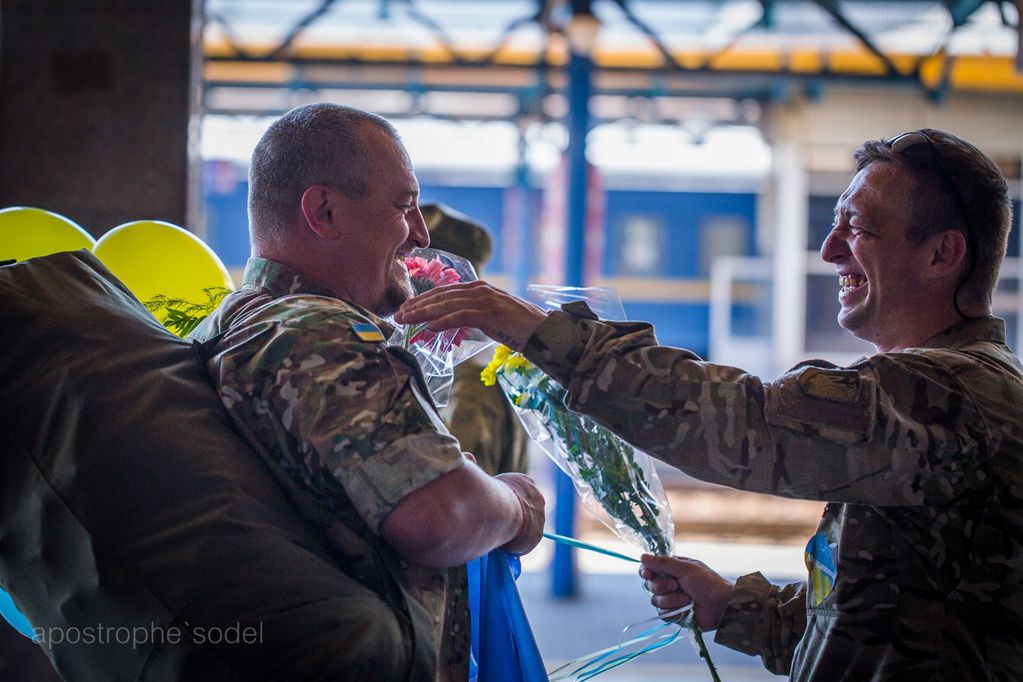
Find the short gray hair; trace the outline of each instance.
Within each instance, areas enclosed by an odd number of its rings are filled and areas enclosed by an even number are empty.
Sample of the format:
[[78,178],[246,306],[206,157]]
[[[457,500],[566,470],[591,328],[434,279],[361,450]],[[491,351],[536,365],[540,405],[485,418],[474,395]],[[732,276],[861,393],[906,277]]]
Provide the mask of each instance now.
[[309,186],[320,183],[329,185],[349,197],[358,199],[366,196],[368,189],[366,180],[372,161],[362,133],[366,126],[375,126],[400,143],[396,129],[385,119],[375,114],[350,107],[327,103],[317,103],[298,107],[289,111],[272,124],[259,141],[253,153],[250,166],[248,208],[251,239],[280,243],[285,232],[298,214],[301,196]]

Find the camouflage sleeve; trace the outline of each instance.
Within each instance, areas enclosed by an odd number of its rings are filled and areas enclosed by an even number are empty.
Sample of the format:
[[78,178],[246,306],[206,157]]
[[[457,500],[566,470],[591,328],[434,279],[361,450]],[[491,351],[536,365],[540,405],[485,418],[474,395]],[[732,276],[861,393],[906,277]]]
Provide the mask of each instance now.
[[343,315],[334,315],[304,325],[279,324],[270,328],[254,353],[244,358],[244,366],[223,369],[241,395],[255,395],[273,416],[296,446],[279,448],[290,455],[297,451],[298,462],[290,462],[313,480],[330,475],[340,483],[357,510],[375,533],[382,521],[404,497],[465,463],[456,440],[450,435],[416,381],[411,359],[378,343],[360,341],[351,332],[351,321]]
[[567,387],[569,408],[585,413],[646,452],[702,480],[745,490],[802,498],[875,505],[944,505],[970,490],[983,488],[993,439],[964,387],[930,353],[882,353],[846,370],[820,362],[806,363],[769,383],[733,367],[705,363],[688,351],[657,345],[651,325],[643,323],[603,323],[589,315],[560,311],[550,314],[526,345],[525,355]]
[[806,606],[805,583],[794,583],[779,587],[770,583],[758,572],[739,578],[715,636],[716,643],[750,655],[759,655],[767,669],[776,674],[788,674],[791,667],[794,650],[802,637],[806,626]]

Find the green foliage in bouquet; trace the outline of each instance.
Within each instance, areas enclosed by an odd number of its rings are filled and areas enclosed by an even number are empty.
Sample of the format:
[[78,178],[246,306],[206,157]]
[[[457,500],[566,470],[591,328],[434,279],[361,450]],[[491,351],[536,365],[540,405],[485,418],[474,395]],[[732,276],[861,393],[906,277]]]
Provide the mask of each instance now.
[[230,291],[224,287],[212,287],[203,289],[206,300],[198,303],[179,298],[173,298],[162,295],[157,295],[144,302],[144,306],[159,319],[165,327],[181,337],[185,337],[192,331],[208,316],[215,310]]

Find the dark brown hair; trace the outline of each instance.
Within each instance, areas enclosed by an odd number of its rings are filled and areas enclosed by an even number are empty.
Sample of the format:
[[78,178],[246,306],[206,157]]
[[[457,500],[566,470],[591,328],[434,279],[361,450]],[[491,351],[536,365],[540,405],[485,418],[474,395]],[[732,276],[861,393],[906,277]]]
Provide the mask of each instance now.
[[1012,205],[1006,180],[992,160],[975,146],[951,134],[932,129],[922,129],[914,132],[929,139],[940,159],[935,161],[928,153],[912,154],[893,151],[890,140],[870,140],[854,153],[858,171],[873,163],[882,162],[899,164],[910,172],[915,184],[910,201],[914,218],[906,237],[915,245],[934,235],[952,227],[966,234],[968,247],[967,259],[972,259],[972,269],[968,269],[960,290],[964,300],[984,305],[989,305],[1006,250],[1011,221]]

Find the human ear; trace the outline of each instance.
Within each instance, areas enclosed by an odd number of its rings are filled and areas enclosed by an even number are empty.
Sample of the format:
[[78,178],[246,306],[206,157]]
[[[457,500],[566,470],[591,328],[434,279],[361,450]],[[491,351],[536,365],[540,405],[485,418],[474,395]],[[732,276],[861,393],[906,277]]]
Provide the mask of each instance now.
[[326,240],[336,240],[340,235],[340,228],[338,224],[338,213],[336,203],[336,194],[333,189],[328,186],[319,184],[309,186],[303,193],[300,202],[302,214],[309,229],[320,238]]
[[965,262],[967,254],[966,236],[960,230],[948,229],[932,236],[929,240],[930,267],[935,276],[945,276],[957,273],[961,266]]

